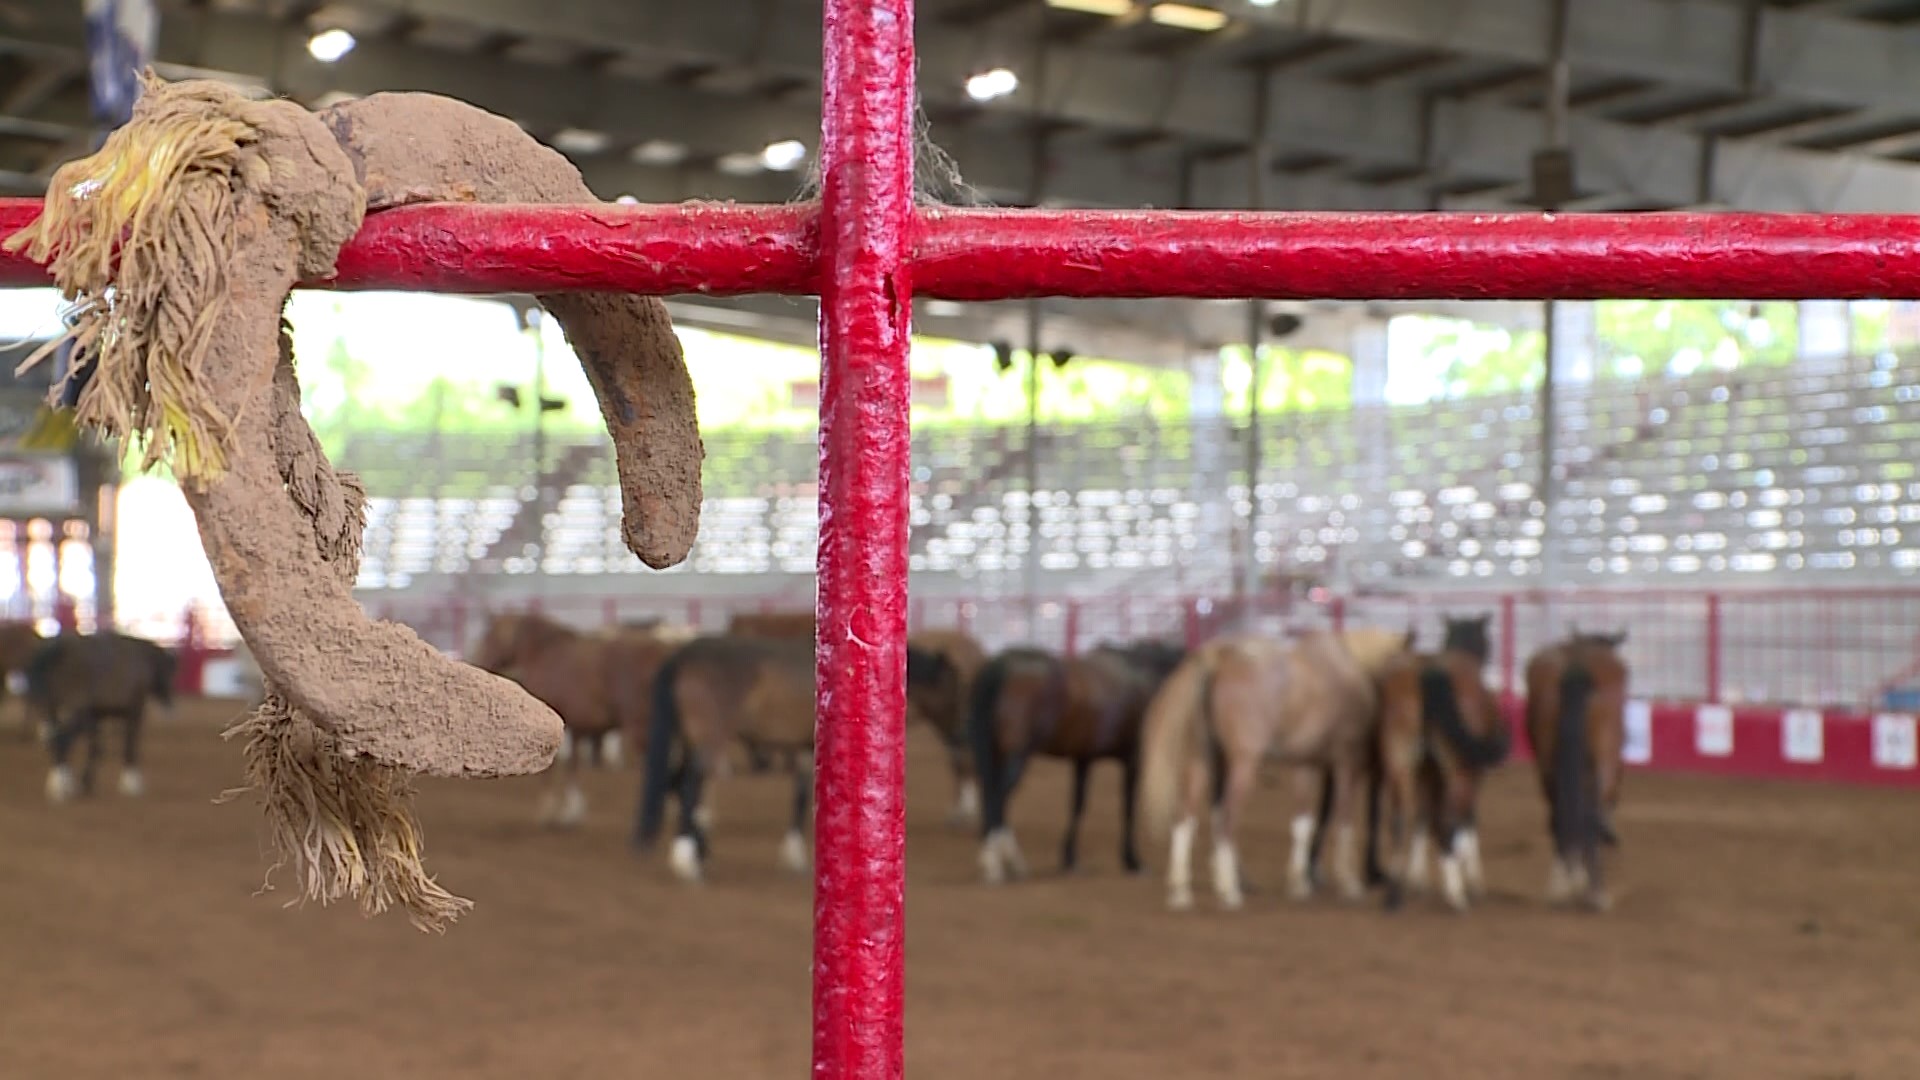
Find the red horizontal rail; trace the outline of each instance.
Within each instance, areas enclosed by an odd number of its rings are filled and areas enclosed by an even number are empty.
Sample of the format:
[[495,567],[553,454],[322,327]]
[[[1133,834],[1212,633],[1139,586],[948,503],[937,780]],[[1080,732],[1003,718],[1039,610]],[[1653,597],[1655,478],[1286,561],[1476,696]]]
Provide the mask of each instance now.
[[[976,301],[1038,296],[1383,299],[1679,299],[1920,298],[1920,216],[1704,213],[1598,214],[1340,213],[920,209],[908,269],[917,296]],[[426,289],[447,293],[550,292],[589,289],[654,294],[817,294],[820,279],[816,203],[763,206],[695,202],[662,206],[547,206],[417,205],[376,212],[342,253],[334,280],[315,284],[342,289]],[[42,271],[16,254],[0,255],[0,285],[44,284]],[[33,220],[37,200],[0,200],[0,233],[10,234]]]

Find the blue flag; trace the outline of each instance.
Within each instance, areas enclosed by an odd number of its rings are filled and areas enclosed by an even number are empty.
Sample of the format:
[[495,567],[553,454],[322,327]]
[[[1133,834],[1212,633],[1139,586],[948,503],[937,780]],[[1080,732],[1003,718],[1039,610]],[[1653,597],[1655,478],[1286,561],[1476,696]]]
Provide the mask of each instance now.
[[109,131],[128,120],[138,91],[138,76],[152,61],[156,46],[158,17],[152,0],[84,0],[92,111],[98,126]]

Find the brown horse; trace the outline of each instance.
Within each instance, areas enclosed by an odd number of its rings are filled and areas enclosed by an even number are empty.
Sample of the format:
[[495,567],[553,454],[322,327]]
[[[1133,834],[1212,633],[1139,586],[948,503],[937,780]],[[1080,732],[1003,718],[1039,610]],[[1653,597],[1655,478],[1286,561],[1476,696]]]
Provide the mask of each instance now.
[[[112,632],[91,635],[63,634],[46,642],[26,667],[27,702],[43,709],[50,735],[47,742],[52,760],[46,787],[47,798],[57,802],[92,792],[94,775],[101,752],[100,724],[106,719],[119,719],[125,726],[119,788],[123,796],[138,796],[145,790],[139,764],[140,735],[147,701],[151,696],[170,709],[177,662],[173,654],[152,641]],[[84,734],[89,742],[88,756],[77,783],[67,762],[74,741]]]
[[1228,909],[1240,908],[1245,897],[1234,838],[1243,804],[1256,785],[1261,761],[1270,754],[1295,767],[1297,811],[1291,822],[1290,892],[1299,899],[1312,893],[1311,859],[1316,817],[1306,806],[1326,773],[1331,787],[1331,817],[1337,821],[1334,878],[1341,893],[1357,899],[1365,891],[1354,857],[1352,819],[1375,740],[1380,678],[1411,646],[1411,634],[1370,629],[1342,632],[1309,632],[1291,643],[1251,635],[1217,640],[1196,651],[1178,668],[1149,705],[1143,736],[1142,804],[1154,835],[1170,837],[1169,905],[1177,911],[1192,907],[1191,858],[1199,817],[1211,794],[1213,805],[1213,879],[1219,901]]
[[1062,871],[1073,871],[1077,862],[1077,836],[1091,767],[1100,760],[1115,760],[1123,765],[1121,862],[1128,873],[1137,872],[1141,865],[1135,844],[1133,810],[1137,788],[1140,726],[1153,693],[1184,657],[1183,649],[1158,643],[1143,643],[1128,647],[1102,645],[1081,656],[1065,659],[1032,647],[1008,649],[986,662],[973,686],[967,729],[982,793],[980,862],[986,882],[997,883],[1026,874],[1025,863],[1006,817],[1007,805],[1031,755],[1071,760],[1074,771],[1072,803],[1061,855]]
[[812,753],[815,725],[815,654],[812,640],[726,636],[697,637],[669,656],[655,678],[644,753],[643,783],[634,837],[636,847],[650,849],[661,829],[669,786],[678,788],[681,815],[669,862],[677,874],[689,880],[699,880],[709,848],[705,815],[701,811],[705,785],[732,744],[744,741],[770,752],[788,753],[795,763],[792,817],[780,850],[782,863],[799,873],[809,866],[806,829],[812,782]]
[[[1382,678],[1377,781],[1388,803],[1385,825],[1401,859],[1399,876],[1387,875],[1387,904],[1397,907],[1403,887],[1423,885],[1428,839],[1441,851],[1442,893],[1450,907],[1465,911],[1469,896],[1485,892],[1477,831],[1476,807],[1480,776],[1504,760],[1512,744],[1509,726],[1483,676],[1491,649],[1487,633],[1490,617],[1446,620],[1446,634],[1439,654],[1410,655],[1392,664]],[[1370,823],[1369,864],[1377,840]]]
[[688,635],[672,628],[655,627],[644,630],[623,628],[593,633],[580,631],[538,613],[512,613],[493,616],[471,662],[487,671],[512,679],[559,714],[565,726],[565,771],[554,770],[551,787],[542,800],[540,816],[546,823],[567,826],[580,823],[588,806],[578,777],[582,764],[597,765],[608,759],[613,738],[645,729],[654,675],[666,658]]
[[[10,688],[9,681],[14,675],[23,675],[28,665],[45,641],[31,621],[0,621],[0,703],[3,703]],[[32,738],[36,725],[31,710],[23,710],[22,738]],[[51,734],[44,725],[38,725],[40,737],[44,741]]]
[[1576,898],[1592,910],[1603,911],[1611,905],[1602,875],[1601,848],[1616,842],[1610,820],[1619,798],[1629,671],[1618,651],[1627,635],[1582,634],[1575,630],[1568,640],[1543,648],[1529,659],[1526,670],[1528,732],[1548,809],[1554,855],[1547,892],[1549,900],[1556,903]]
[[[966,725],[971,690],[987,660],[984,649],[970,636],[958,630],[925,630],[909,636],[908,720],[919,718],[933,728],[946,748],[955,786],[955,801],[948,815],[948,823],[958,825],[978,820],[980,813],[980,791]],[[923,662],[916,680],[916,654]]]

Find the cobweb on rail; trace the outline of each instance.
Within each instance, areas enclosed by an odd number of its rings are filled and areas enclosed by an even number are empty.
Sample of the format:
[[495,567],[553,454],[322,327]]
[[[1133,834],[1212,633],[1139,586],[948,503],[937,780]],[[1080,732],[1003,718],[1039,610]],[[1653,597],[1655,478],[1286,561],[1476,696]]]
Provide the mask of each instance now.
[[[924,206],[982,207],[992,205],[980,192],[965,182],[953,157],[931,138],[931,125],[923,106],[916,104],[913,135],[915,154],[914,168],[915,202]],[[817,198],[821,190],[819,160],[816,154],[810,158],[806,178],[792,201],[804,201]]]

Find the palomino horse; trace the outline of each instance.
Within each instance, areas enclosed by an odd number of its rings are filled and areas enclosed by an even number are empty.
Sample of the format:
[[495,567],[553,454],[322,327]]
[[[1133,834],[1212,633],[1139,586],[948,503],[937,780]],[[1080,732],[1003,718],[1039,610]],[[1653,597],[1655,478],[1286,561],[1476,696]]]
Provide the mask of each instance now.
[[1610,819],[1619,797],[1629,670],[1618,650],[1628,635],[1581,634],[1576,630],[1568,640],[1543,648],[1530,658],[1526,667],[1528,733],[1548,808],[1554,854],[1547,895],[1555,903],[1576,898],[1593,910],[1605,910],[1611,905],[1603,880],[1600,847],[1616,842]]
[[[118,788],[124,796],[139,796],[144,789],[139,763],[140,732],[149,696],[170,709],[177,663],[174,655],[152,641],[111,632],[92,635],[63,634],[45,643],[26,666],[27,702],[43,709],[50,735],[47,741],[52,761],[46,787],[47,798],[57,802],[92,792],[94,774],[101,752],[100,722],[112,718],[124,722],[123,759]],[[74,741],[82,735],[88,737],[88,755],[77,783],[67,762]]]
[[[909,635],[909,671],[908,688],[909,720],[918,717],[932,727],[946,748],[955,786],[955,801],[948,817],[949,824],[963,824],[978,820],[981,808],[980,789],[966,727],[971,690],[987,660],[984,649],[970,636],[958,630],[925,630]],[[921,661],[916,680],[915,656]]]
[[541,818],[555,825],[575,825],[584,818],[588,804],[578,776],[582,762],[598,765],[606,755],[608,738],[625,732],[629,741],[645,728],[655,674],[670,652],[690,637],[690,632],[658,626],[642,630],[623,627],[596,633],[581,632],[538,613],[514,613],[494,615],[472,658],[473,665],[514,680],[557,713],[565,726],[568,750],[564,775],[557,769],[542,804]]
[[[1442,893],[1449,906],[1464,911],[1470,895],[1484,894],[1484,877],[1477,834],[1476,805],[1480,775],[1506,759],[1512,735],[1494,694],[1485,684],[1484,671],[1490,652],[1487,630],[1490,617],[1448,620],[1440,653],[1410,655],[1392,665],[1382,678],[1376,790],[1382,788],[1390,806],[1385,817],[1390,837],[1401,850],[1401,873],[1386,879],[1388,907],[1397,906],[1403,886],[1423,884],[1428,838],[1441,852]],[[1369,849],[1377,842],[1370,822]]]
[[782,862],[797,873],[810,865],[805,835],[812,782],[812,753],[815,725],[815,650],[811,639],[699,636],[669,656],[655,678],[644,755],[643,782],[634,838],[637,848],[650,848],[661,830],[669,785],[678,787],[681,815],[669,862],[677,875],[698,881],[708,852],[707,819],[702,810],[704,786],[731,745],[742,740],[772,753],[786,752],[795,763],[792,817],[780,850]]
[[[11,677],[17,674],[24,676],[26,667],[45,641],[31,621],[0,621],[0,703],[5,701]],[[32,738],[36,725],[31,710],[23,710],[22,738]],[[43,723],[38,729],[43,742],[51,735]]]
[[1143,734],[1142,804],[1155,836],[1170,836],[1169,905],[1179,911],[1192,906],[1191,857],[1199,816],[1213,796],[1213,879],[1222,906],[1240,908],[1245,897],[1234,838],[1243,804],[1256,785],[1261,761],[1270,754],[1295,767],[1298,806],[1291,823],[1290,892],[1299,899],[1312,894],[1311,860],[1316,818],[1307,805],[1325,772],[1332,786],[1331,817],[1337,821],[1334,875],[1337,887],[1350,898],[1365,894],[1354,856],[1352,819],[1376,732],[1379,678],[1410,648],[1410,633],[1365,629],[1338,633],[1315,630],[1289,642],[1252,635],[1213,641],[1187,657],[1150,704]]
[[1123,765],[1121,862],[1128,873],[1138,872],[1141,863],[1135,846],[1133,810],[1137,788],[1140,726],[1153,693],[1184,657],[1183,649],[1158,643],[1143,643],[1125,647],[1104,645],[1067,660],[1033,648],[1012,648],[987,661],[974,684],[967,729],[982,790],[980,863],[989,884],[1024,875],[1026,866],[1005,814],[1008,803],[1030,757],[1035,754],[1071,760],[1074,770],[1072,803],[1061,855],[1062,871],[1071,871],[1077,863],[1077,837],[1091,768],[1099,760],[1117,760]]

